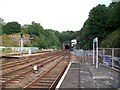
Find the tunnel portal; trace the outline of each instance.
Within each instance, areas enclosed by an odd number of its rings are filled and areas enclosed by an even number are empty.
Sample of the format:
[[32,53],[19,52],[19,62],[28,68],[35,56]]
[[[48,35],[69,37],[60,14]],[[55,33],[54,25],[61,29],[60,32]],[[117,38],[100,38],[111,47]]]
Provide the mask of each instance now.
[[70,49],[70,45],[66,44],[68,45],[65,45],[65,49]]

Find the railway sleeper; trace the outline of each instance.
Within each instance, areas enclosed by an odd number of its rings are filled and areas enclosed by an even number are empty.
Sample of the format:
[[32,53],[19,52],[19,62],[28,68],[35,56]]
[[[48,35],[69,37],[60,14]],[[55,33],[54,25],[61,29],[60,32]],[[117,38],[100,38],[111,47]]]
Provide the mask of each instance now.
[[11,82],[14,82],[19,81],[20,82],[23,80],[21,79],[17,79]]
[[21,85],[21,83],[16,81],[17,82],[12,82],[6,85],[3,85],[3,88],[15,88],[15,87],[19,88]]
[[5,85],[7,84],[3,85],[2,84],[2,88],[11,88],[9,87],[14,85],[14,83],[8,83],[10,84]]
[[52,84],[50,83],[38,83],[40,82],[34,84],[32,85],[39,86],[50,86]]
[[1,76],[0,79],[1,80],[7,79],[6,78],[5,76],[5,78]]
[[12,84],[8,84],[5,86],[2,87],[7,89],[11,88],[10,90],[12,90],[12,88],[17,88],[21,88],[20,85],[21,84],[15,84],[17,85]]
[[43,90],[43,88],[49,88],[45,86],[31,86],[28,88],[39,88],[40,89],[41,88]]
[[58,72],[56,72],[55,75],[49,75],[46,77],[51,77],[55,78],[59,76],[58,75],[62,72],[60,71]]
[[16,80],[20,80],[26,78],[24,77],[20,77]]
[[48,88],[52,85],[50,84],[36,84],[32,86],[34,86],[40,88],[44,87]]
[[45,80],[49,80],[54,81],[55,79],[55,78],[43,77],[42,80],[44,79]]
[[52,74],[48,74],[47,76],[48,78],[52,78],[57,77],[60,72],[59,72]]
[[54,79],[50,79],[44,80],[40,80],[39,83],[50,83],[54,82],[55,78]]
[[46,81],[53,82],[55,80],[48,78],[43,78],[39,81]]
[[4,80],[0,80],[0,83],[4,83],[6,81]]
[[9,78],[12,76],[6,75],[1,77],[3,78],[2,79],[6,78],[4,79]]
[[0,80],[0,82],[1,84],[7,82],[4,80]]
[[47,81],[41,81],[38,83],[52,83],[54,81],[49,81],[45,80]]
[[[60,70],[58,71],[56,71],[56,70],[52,72],[47,75],[53,76],[58,75],[59,72],[60,74]],[[54,74],[53,75],[53,73],[54,73]]]
[[14,80],[16,81],[12,81],[12,83],[20,83],[22,81],[18,80]]

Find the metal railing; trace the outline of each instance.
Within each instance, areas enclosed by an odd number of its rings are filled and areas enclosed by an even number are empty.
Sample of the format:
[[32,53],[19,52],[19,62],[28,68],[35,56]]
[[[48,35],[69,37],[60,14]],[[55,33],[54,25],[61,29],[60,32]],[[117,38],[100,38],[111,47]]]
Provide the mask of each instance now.
[[[105,65],[113,68],[116,69],[120,70],[120,48],[98,48],[98,63],[101,63]],[[91,60],[92,62],[93,58],[93,50],[85,50],[81,53],[80,58],[81,61],[86,61]],[[95,54],[94,58],[95,60],[96,63],[96,51],[94,52]]]
[[104,64],[113,68],[116,68],[120,70],[120,48],[99,48],[99,62],[103,63]]

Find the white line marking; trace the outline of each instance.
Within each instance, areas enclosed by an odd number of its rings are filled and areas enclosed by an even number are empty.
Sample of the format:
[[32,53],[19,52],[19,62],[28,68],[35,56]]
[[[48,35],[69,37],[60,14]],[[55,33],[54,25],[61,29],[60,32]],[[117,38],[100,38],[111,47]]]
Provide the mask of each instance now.
[[70,62],[67,68],[62,77],[58,83],[55,90],[59,90],[57,89],[60,88],[61,85],[68,71],[70,67],[72,62]]

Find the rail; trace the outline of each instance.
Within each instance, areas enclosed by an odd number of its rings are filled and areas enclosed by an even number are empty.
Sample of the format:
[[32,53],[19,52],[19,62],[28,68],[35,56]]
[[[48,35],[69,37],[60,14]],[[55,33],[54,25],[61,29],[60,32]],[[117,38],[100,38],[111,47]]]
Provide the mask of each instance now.
[[[61,76],[64,71],[67,64],[67,62],[63,60],[59,59],[62,58],[65,54],[65,52],[57,55],[54,55],[54,56],[50,58],[50,57],[46,59],[41,60],[41,62],[37,62],[33,64],[32,65],[32,66],[35,65],[36,65],[40,68],[41,72],[39,74],[41,75],[39,76],[44,75],[45,77],[45,71],[47,75],[49,71],[47,71],[51,69],[49,68],[51,68],[52,71],[52,68],[50,66],[52,65],[53,69],[54,68],[55,63],[57,67],[57,63],[60,62],[63,64],[61,65],[66,65],[64,67],[60,65],[62,67],[61,71],[59,71],[59,74],[57,74],[57,76],[54,81],[53,83],[52,81],[51,87],[52,89],[55,84],[56,86],[55,82],[56,83],[58,79],[59,81],[60,76]],[[23,80],[28,76],[29,76],[33,75],[33,66],[32,68],[31,65],[30,66],[19,69],[8,73],[2,75],[2,78],[3,76],[1,83],[2,81],[2,88],[5,89],[3,88],[7,88],[12,85],[13,87],[15,83],[19,83],[20,84],[21,79]],[[25,89],[25,87],[27,88],[26,84],[27,85],[29,85],[25,83],[23,86]],[[35,78],[34,76],[38,77],[37,74],[34,74],[33,78],[34,77]],[[32,82],[35,80],[31,80],[28,82]],[[57,69],[56,73],[58,71]],[[51,64],[53,63],[53,65]],[[61,74],[60,72],[61,72],[62,72]],[[18,86],[17,88],[19,88]],[[55,69],[54,70],[55,72]]]

